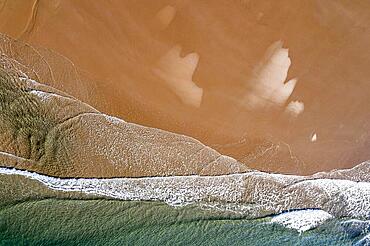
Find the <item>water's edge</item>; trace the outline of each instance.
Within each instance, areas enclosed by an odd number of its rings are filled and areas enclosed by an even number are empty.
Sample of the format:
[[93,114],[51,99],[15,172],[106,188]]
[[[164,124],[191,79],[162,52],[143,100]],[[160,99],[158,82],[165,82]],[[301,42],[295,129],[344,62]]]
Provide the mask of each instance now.
[[163,177],[131,178],[119,178],[105,179],[93,178],[65,179],[47,176],[32,172],[8,168],[0,168],[0,174],[4,175],[19,176],[36,181],[51,190],[62,192],[77,193],[92,196],[131,201],[161,201],[173,206],[181,206],[195,203],[219,209],[231,211],[245,215],[249,218],[257,218],[272,214],[277,214],[284,211],[300,209],[320,209],[336,217],[370,218],[370,183],[336,179],[320,178],[310,179],[306,177],[290,175],[271,174],[258,172],[217,176],[185,176]]

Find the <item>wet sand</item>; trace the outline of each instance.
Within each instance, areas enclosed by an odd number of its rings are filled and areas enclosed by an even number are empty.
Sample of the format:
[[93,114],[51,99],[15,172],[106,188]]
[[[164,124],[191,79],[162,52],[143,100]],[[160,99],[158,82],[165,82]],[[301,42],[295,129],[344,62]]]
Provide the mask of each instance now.
[[[370,103],[369,81],[370,73],[370,61],[368,53],[370,15],[367,10],[370,4],[363,1],[340,2],[302,1],[214,1],[210,2],[190,1],[43,1],[0,1],[0,32],[29,43],[39,49],[41,54],[47,56],[44,48],[53,49],[94,79],[71,83],[67,81],[52,85],[90,104],[101,111],[140,124],[191,136],[214,148],[220,152],[231,156],[253,168],[277,172],[303,174],[330,169],[351,167],[369,158],[369,113],[366,106]],[[55,73],[64,74],[57,67],[53,66]],[[51,63],[53,59],[51,55],[46,60]]]

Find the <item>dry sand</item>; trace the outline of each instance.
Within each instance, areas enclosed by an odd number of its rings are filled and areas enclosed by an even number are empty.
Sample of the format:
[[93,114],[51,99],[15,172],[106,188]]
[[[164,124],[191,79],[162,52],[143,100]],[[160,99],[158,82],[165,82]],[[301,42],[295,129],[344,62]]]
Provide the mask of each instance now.
[[370,102],[370,56],[368,50],[370,39],[370,1],[322,1],[318,0],[246,1],[135,1],[41,0],[37,1],[3,0],[0,4],[0,32],[22,40],[36,46],[54,50],[67,58],[95,79],[99,83],[81,82],[86,84],[52,85],[90,103],[99,110],[139,124],[163,129],[192,136],[223,153],[230,155],[254,168],[279,172],[306,174],[329,169],[351,167],[360,162],[369,159],[369,112],[367,108]]

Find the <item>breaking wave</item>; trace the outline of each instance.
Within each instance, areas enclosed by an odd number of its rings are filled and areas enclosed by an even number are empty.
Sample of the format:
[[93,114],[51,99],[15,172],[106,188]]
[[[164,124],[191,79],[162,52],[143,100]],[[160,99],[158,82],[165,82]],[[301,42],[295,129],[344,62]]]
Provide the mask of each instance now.
[[116,199],[123,200],[152,201],[161,201],[174,206],[181,206],[189,204],[205,204],[209,206],[216,206],[243,214],[247,217],[254,218],[276,214],[295,209],[320,209],[333,216],[338,217],[370,218],[370,183],[339,179],[319,178],[289,175],[272,174],[257,172],[216,176],[183,176],[161,177],[127,178],[59,178],[11,168],[0,168],[0,174],[7,175],[19,175],[39,182],[53,190],[72,192],[78,192]]

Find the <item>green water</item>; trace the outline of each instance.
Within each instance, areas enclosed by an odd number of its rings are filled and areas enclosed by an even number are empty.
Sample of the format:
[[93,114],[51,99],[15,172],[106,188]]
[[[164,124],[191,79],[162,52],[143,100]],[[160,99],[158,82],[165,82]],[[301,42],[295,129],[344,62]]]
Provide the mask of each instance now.
[[131,202],[100,200],[77,200],[46,199],[37,201],[28,201],[2,207],[0,211],[0,245],[280,245],[352,245],[357,239],[350,239],[340,228],[338,221],[332,221],[316,229],[300,234],[293,230],[286,229],[279,225],[268,223],[268,219],[248,220],[229,215],[221,214],[194,207],[187,207],[175,208],[161,203],[151,202]]
[[233,213],[202,209],[198,206],[173,207],[157,202],[134,202],[103,199],[99,199],[77,192],[62,192],[49,189],[38,182],[18,175],[0,175],[0,245],[281,245],[351,245],[361,239],[365,235],[358,235],[354,238],[350,238],[340,225],[340,220],[332,220],[313,230],[300,234],[296,231],[287,229],[279,225],[269,223],[270,218],[251,220],[247,220]]

